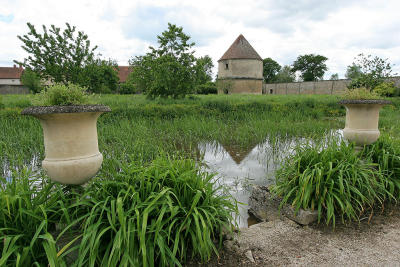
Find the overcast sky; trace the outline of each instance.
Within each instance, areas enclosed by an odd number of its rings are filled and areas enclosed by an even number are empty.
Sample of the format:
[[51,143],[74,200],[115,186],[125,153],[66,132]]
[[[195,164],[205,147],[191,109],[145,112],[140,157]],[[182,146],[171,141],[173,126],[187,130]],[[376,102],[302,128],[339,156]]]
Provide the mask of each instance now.
[[351,64],[359,53],[370,54],[389,59],[390,63],[395,64],[393,71],[400,74],[400,0],[366,0],[362,1],[342,0],[299,0],[295,1],[283,0],[199,0],[195,1],[185,0],[98,0],[94,1],[84,0],[0,0],[0,66],[12,66],[14,59],[21,60],[26,56],[16,35],[24,35],[28,30],[26,23],[30,22],[36,26],[52,24],[63,27],[68,22],[87,34],[92,43],[98,45],[98,51],[105,58],[115,59],[121,65],[127,65],[130,58],[146,53],[149,45],[156,45],[157,40],[156,36],[166,29],[168,21],[182,27],[196,44],[195,48],[197,56],[210,55],[216,67],[219,59],[239,34],[243,34],[262,58],[270,57],[282,65],[292,64],[298,55],[314,53],[323,55],[328,58],[327,64],[329,69],[323,78],[328,79],[332,73],[338,73],[340,78],[344,78],[346,67]]

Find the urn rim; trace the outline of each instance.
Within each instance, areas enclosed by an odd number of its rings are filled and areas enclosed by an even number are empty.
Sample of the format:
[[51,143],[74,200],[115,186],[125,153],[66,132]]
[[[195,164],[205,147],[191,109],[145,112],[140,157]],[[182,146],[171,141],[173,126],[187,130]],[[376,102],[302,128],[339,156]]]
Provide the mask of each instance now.
[[64,105],[60,105],[58,106],[32,106],[24,109],[21,113],[23,115],[37,115],[46,114],[67,113],[73,113],[94,112],[111,112],[111,108],[105,105],[70,105],[66,106]]

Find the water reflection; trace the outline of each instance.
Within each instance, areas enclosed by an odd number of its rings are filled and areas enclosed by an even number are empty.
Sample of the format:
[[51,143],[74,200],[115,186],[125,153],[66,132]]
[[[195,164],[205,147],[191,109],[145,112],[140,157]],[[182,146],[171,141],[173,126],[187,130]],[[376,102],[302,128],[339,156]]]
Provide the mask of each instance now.
[[[274,173],[285,158],[293,153],[296,146],[300,144],[314,143],[313,139],[309,138],[279,138],[271,139],[267,138],[265,141],[258,144],[252,144],[246,147],[238,145],[226,144],[222,144],[216,141],[199,143],[195,149],[191,147],[186,147],[182,144],[177,144],[177,149],[181,149],[185,151],[191,151],[193,157],[203,162],[206,170],[210,172],[217,173],[218,182],[228,187],[229,191],[236,200],[241,203],[239,206],[239,216],[238,221],[239,227],[246,227],[251,224],[255,223],[253,218],[249,218],[247,205],[251,191],[252,185],[268,185],[273,184],[275,180]],[[40,157],[36,154],[30,161],[20,166],[25,166],[34,174],[39,174],[41,171]],[[0,170],[0,174],[8,180],[12,178],[12,169],[7,160],[1,162]],[[333,137],[340,141],[342,137],[342,130],[336,130],[328,133],[322,140],[326,142]],[[18,166],[13,168],[18,171]]]
[[[264,142],[244,148],[239,146],[235,146],[213,142],[204,142],[199,144],[198,148],[202,156],[206,170],[215,173],[219,183],[229,186],[229,191],[236,200],[241,203],[239,206],[239,216],[238,221],[239,227],[245,227],[255,222],[250,222],[254,218],[249,218],[247,205],[251,191],[252,185],[269,185],[275,182],[274,172],[280,165],[285,157],[293,154],[295,146],[302,144],[312,143],[314,141],[309,138],[284,138],[271,140],[267,138]],[[332,136],[341,138],[341,131],[332,131],[327,134],[324,140],[329,140]]]
[[34,175],[39,174],[41,165],[39,155],[34,155],[30,160],[30,161],[25,162],[22,164],[18,164],[11,166],[11,164],[7,161],[9,160],[2,160],[0,168],[0,176],[5,178],[7,181],[11,181],[12,173],[13,171],[17,172],[22,168],[27,168],[28,171]]

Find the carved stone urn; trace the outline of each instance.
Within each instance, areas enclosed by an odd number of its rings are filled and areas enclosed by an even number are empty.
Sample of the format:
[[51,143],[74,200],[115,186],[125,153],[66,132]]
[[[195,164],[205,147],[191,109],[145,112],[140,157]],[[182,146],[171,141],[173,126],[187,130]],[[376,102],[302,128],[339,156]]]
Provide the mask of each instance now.
[[382,106],[392,103],[386,100],[343,100],[338,103],[345,106],[346,110],[346,118],[345,127],[343,130],[343,134],[345,139],[356,144],[356,150],[360,151],[364,146],[371,144],[377,140],[380,136],[380,132],[378,128],[379,116],[379,112]]
[[30,115],[39,119],[43,130],[44,143],[45,149],[45,158],[42,162],[42,166],[52,180],[65,184],[69,184],[78,185],[83,184],[96,175],[100,168],[103,160],[103,157],[98,148],[97,123],[97,119],[102,113],[112,111],[109,107],[102,105],[83,105],[81,106],[41,106],[25,108],[22,112],[23,115]]

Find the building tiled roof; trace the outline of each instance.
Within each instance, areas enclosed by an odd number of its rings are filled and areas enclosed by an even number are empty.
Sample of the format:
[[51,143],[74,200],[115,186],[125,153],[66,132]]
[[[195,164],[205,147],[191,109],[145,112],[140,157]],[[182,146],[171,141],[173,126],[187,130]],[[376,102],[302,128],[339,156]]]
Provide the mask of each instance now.
[[240,34],[230,47],[218,61],[230,59],[252,59],[263,60],[260,56],[245,38],[242,34]]
[[0,67],[0,79],[20,79],[23,71],[24,69],[21,67],[16,67],[14,64],[14,67]]
[[119,82],[126,82],[127,79],[129,74],[132,72],[132,67],[128,66],[118,66],[118,70]]

